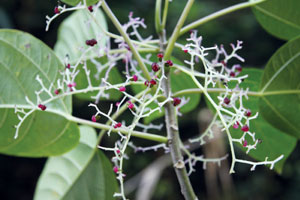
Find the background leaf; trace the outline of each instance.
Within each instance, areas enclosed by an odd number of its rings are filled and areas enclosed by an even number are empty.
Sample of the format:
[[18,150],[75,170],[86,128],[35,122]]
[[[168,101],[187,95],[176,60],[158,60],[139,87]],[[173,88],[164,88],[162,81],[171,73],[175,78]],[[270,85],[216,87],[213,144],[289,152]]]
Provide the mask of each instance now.
[[97,150],[97,138],[95,130],[93,128],[85,126],[80,126],[80,143],[75,149],[61,156],[49,158],[39,179],[35,193],[34,200],[62,200],[60,199],[68,200],[83,200],[81,199],[90,200],[99,199],[107,200],[114,199],[113,196],[117,189],[117,185],[115,176],[113,172],[111,164],[102,152]]
[[275,127],[300,139],[300,125],[299,121],[300,115],[300,83],[299,79],[300,75],[300,37],[295,39],[288,42],[279,49],[270,59],[264,71],[260,87],[263,94],[264,94],[259,103],[260,110],[265,119]]
[[[19,31],[5,29],[0,31],[0,152],[11,155],[37,157],[55,155],[61,154],[71,149],[78,144],[79,138],[79,131],[76,124],[67,121],[63,116],[71,113],[71,97],[67,97],[53,101],[47,105],[47,111],[52,111],[52,113],[36,111],[26,119],[20,129],[18,138],[14,140],[15,130],[14,126],[18,124],[19,120],[14,112],[15,105],[20,106],[29,106],[24,97],[27,96],[32,102],[36,103],[36,97],[35,92],[41,89],[40,85],[35,79],[38,74],[43,81],[46,87],[49,87],[51,82],[56,82],[59,69],[65,69],[63,65],[50,48],[40,41],[29,34]],[[47,95],[41,95],[42,100],[48,98]],[[53,114],[60,113],[60,115]]]
[[297,36],[300,35],[300,20],[299,22],[300,14],[299,10],[300,8],[300,0],[269,0],[264,2],[253,7],[253,11],[258,21],[262,26],[266,30],[271,34],[281,39],[288,40]]
[[107,24],[104,15],[100,9],[93,11],[97,13],[94,18],[97,20],[97,24],[94,20],[91,20],[90,12],[85,9],[76,11],[64,20],[59,27],[58,34],[58,39],[55,45],[54,50],[57,55],[63,60],[67,54],[69,55],[70,63],[73,64],[80,58],[82,54],[82,50],[87,48],[87,45],[85,44],[86,40],[97,39],[98,44],[94,46],[94,48],[88,53],[85,56],[86,59],[91,58],[98,57],[99,53],[99,49],[96,47],[103,46],[106,44],[107,37],[103,34],[101,29],[99,25],[105,30],[107,30]]

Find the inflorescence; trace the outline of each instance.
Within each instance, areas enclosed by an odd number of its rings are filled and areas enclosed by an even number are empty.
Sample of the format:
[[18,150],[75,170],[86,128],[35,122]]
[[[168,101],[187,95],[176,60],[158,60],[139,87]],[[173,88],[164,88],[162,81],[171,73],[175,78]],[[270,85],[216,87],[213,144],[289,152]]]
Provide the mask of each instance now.
[[[240,62],[244,62],[243,58],[236,53],[242,48],[242,40],[235,44],[231,44],[232,50],[229,54],[223,46],[202,47],[202,37],[197,37],[197,31],[191,31],[190,37],[187,39],[188,43],[184,46],[180,45],[185,55],[189,55],[190,59],[184,61],[184,65],[179,65],[170,60],[164,60],[164,54],[158,52],[154,55],[156,62],[150,60],[153,55],[149,54],[142,58],[144,63],[148,65],[151,69],[150,73],[151,79],[145,78],[132,54],[131,50],[125,40],[119,37],[113,38],[104,46],[98,45],[97,38],[86,38],[86,43],[81,46],[82,55],[76,63],[69,63],[66,56],[64,69],[60,71],[60,78],[56,81],[47,86],[38,74],[36,79],[42,89],[35,92],[37,97],[35,101],[25,97],[28,104],[27,109],[15,107],[15,111],[20,121],[16,127],[15,139],[17,138],[21,125],[29,115],[38,110],[45,112],[52,111],[53,101],[74,94],[98,91],[97,95],[92,97],[95,101],[89,105],[94,111],[91,115],[91,121],[96,124],[100,116],[106,118],[110,127],[107,131],[108,136],[113,130],[119,134],[120,139],[116,141],[114,147],[99,146],[100,149],[114,152],[112,160],[114,164],[113,170],[117,175],[121,188],[121,192],[114,195],[125,197],[123,184],[125,175],[123,167],[124,159],[130,158],[126,153],[127,148],[131,147],[137,152],[143,152],[163,148],[165,152],[169,152],[168,147],[164,144],[155,145],[150,147],[136,147],[131,140],[131,135],[134,130],[139,129],[145,132],[152,130],[161,131],[164,124],[157,125],[151,124],[147,125],[140,123],[142,119],[148,117],[155,112],[162,112],[165,104],[171,101],[179,116],[179,109],[190,100],[184,97],[176,97],[171,93],[161,101],[164,91],[162,85],[163,80],[167,78],[165,74],[166,67],[172,67],[190,76],[197,86],[200,92],[204,94],[215,110],[216,114],[205,132],[198,137],[188,141],[192,143],[197,143],[201,146],[214,137],[213,126],[217,126],[226,133],[231,149],[232,163],[230,173],[234,173],[234,167],[236,163],[250,164],[253,171],[257,165],[270,165],[272,169],[274,164],[280,160],[283,155],[272,161],[254,162],[236,158],[233,143],[240,144],[248,153],[256,148],[261,142],[251,128],[251,121],[258,117],[258,113],[254,113],[243,105],[244,101],[248,99],[247,90],[238,86],[248,75],[239,76],[242,71],[241,64],[229,64],[229,60],[235,59]],[[123,25],[123,29],[129,36],[134,37],[137,41],[133,46],[141,49],[143,44],[149,44],[152,40],[151,36],[145,39],[138,32],[139,27],[146,28],[144,20],[138,17],[133,17],[132,11],[129,15],[129,22]],[[186,159],[183,164],[189,166],[189,175],[195,170],[195,165],[198,161],[202,162],[205,169],[207,161],[220,164],[222,160],[227,159],[228,155],[218,158],[205,158],[201,155],[196,155],[190,152],[187,146],[181,145],[181,149],[186,153]],[[83,3],[69,9],[64,6],[54,7],[55,15],[47,18],[47,31],[52,20],[64,12],[83,9],[88,9],[92,15],[101,5],[101,1],[96,5],[88,7]],[[97,105],[101,99],[109,99],[109,95],[105,91],[113,89],[123,94],[121,100],[111,105],[108,112],[101,111]],[[121,61],[124,67],[125,82],[118,84],[111,84],[108,79],[110,71]],[[100,63],[94,58],[90,59],[96,68],[97,74],[92,74],[84,55],[93,50],[100,52],[99,57],[106,56],[108,63]],[[85,88],[77,89],[76,76],[80,73],[84,73],[88,83]],[[117,118],[125,111],[132,113],[132,122],[118,121]],[[135,84],[144,88],[139,94],[133,95],[127,86]],[[103,70],[107,70],[99,85],[92,85],[91,77],[98,77]],[[208,91],[220,86],[221,82],[221,91],[217,97],[213,97]],[[240,129],[241,136],[237,138],[232,136],[230,129]],[[110,47],[110,42],[115,42],[121,51],[114,52]],[[228,82],[235,82],[237,86],[233,89],[228,87]],[[203,67],[204,73],[198,71],[199,67]],[[120,130],[127,131],[127,135],[122,134]],[[205,80],[200,83],[199,79]],[[148,48],[155,46],[151,44]]]

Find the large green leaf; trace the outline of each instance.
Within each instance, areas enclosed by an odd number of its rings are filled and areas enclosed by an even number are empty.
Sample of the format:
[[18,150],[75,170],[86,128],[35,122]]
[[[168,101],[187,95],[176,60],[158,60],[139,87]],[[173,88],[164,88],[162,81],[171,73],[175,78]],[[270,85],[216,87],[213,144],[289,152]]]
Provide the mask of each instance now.
[[103,153],[97,150],[97,139],[95,130],[93,128],[85,126],[80,126],[80,143],[75,149],[61,156],[49,158],[41,175],[38,182],[34,197],[35,200],[83,200],[81,199],[92,200],[96,199],[101,200],[108,200],[113,199],[113,195],[117,190],[117,182],[110,163]]
[[[196,84],[195,84],[190,76],[180,71],[173,68],[172,67],[170,71],[171,85],[172,93],[187,89],[197,88]],[[200,101],[200,93],[198,94],[186,94],[179,97],[179,98],[183,98],[189,99],[189,102],[180,108],[180,112],[183,113],[187,113],[195,109],[199,103]],[[164,109],[162,109],[162,112],[157,111],[153,113],[148,117],[144,118],[144,122],[148,124],[149,123],[154,120],[164,116]],[[133,85],[132,87],[135,93],[138,93],[146,88],[142,85]],[[173,57],[172,58],[173,63],[180,65],[183,65],[182,62],[177,59]],[[155,109],[158,106],[154,103],[153,103],[148,106]],[[153,56],[149,59],[154,62],[155,62],[156,56]],[[151,66],[147,65],[149,71],[150,69],[151,71]]]
[[[244,99],[243,104],[245,108],[250,109],[253,114],[259,112],[258,118],[254,119],[250,121],[250,131],[256,133],[256,138],[262,140],[262,143],[257,145],[256,149],[249,152],[249,155],[259,161],[264,161],[267,156],[270,160],[274,160],[283,154],[284,158],[278,162],[275,166],[275,170],[279,173],[281,172],[284,164],[288,157],[292,152],[296,145],[297,139],[275,128],[264,119],[261,112],[259,110],[259,100],[262,96],[259,92],[259,84],[261,80],[263,74],[263,70],[256,69],[252,68],[245,68],[241,74],[242,75],[248,74],[248,78],[246,79],[240,84],[240,88],[246,89],[247,87],[252,93],[248,93],[249,100]],[[240,129],[235,129],[231,128],[230,131],[233,138],[240,138],[243,133]],[[218,94],[211,93],[211,97],[213,98],[215,102],[219,102],[217,98]],[[245,137],[249,144],[254,144],[251,137]],[[241,145],[237,145],[244,151],[248,150],[245,148]],[[230,88],[234,88],[235,84],[228,83]],[[208,106],[212,109],[212,105]]]
[[[87,67],[90,71],[90,78],[92,86],[96,86],[95,87],[100,85],[102,80],[106,75],[107,71],[109,67],[106,67],[104,70],[104,65],[108,62],[107,57],[102,57],[94,60],[98,63],[96,64],[102,66],[96,66],[93,62],[89,60],[86,65]],[[76,88],[81,89],[86,88],[88,84],[88,80],[86,75],[83,70],[83,65],[79,65],[79,70],[83,73],[79,73],[76,77],[75,81],[77,84]],[[122,82],[123,81],[121,76],[116,66],[110,70],[107,81],[111,84],[117,84]],[[114,89],[110,89],[112,90],[105,90],[105,94],[109,94],[109,100],[117,100],[121,98],[122,94],[118,91]],[[84,100],[96,100],[90,97],[98,95],[98,91],[92,91],[94,92],[81,93],[74,95],[77,97]],[[97,73],[97,67],[102,67],[101,72],[96,78]],[[105,100],[105,97],[100,99]]]
[[[86,43],[85,45],[86,40],[97,39],[98,43],[90,52],[85,55],[85,59],[91,58],[98,57],[99,53],[97,47],[105,45],[107,38],[101,30],[107,30],[107,24],[102,11],[99,9],[94,11],[96,14],[94,18],[98,22],[96,23],[90,15],[88,10],[82,10],[76,11],[64,20],[60,26],[58,32],[58,39],[55,45],[54,50],[58,56],[63,60],[67,54],[68,55],[71,63],[73,64],[77,62],[82,55],[82,50],[87,48]],[[98,26],[101,25],[102,29]]]
[[[70,5],[74,6],[78,4],[79,2],[83,2],[83,0],[60,0],[63,2]],[[100,0],[86,0],[87,5],[91,5],[95,4]]]
[[263,95],[259,103],[260,105],[260,110],[267,121],[277,128],[298,138],[300,138],[300,125],[299,121],[300,117],[300,83],[299,79],[300,75],[300,37],[290,41],[280,48],[272,57],[269,61],[265,69],[260,87]]
[[[264,161],[267,156],[269,160],[273,160],[283,154],[284,158],[275,165],[275,170],[280,173],[282,170],[284,164],[290,154],[291,154],[295,147],[297,142],[297,139],[275,128],[266,121],[263,117],[260,111],[258,118],[250,121],[250,130],[256,133],[256,138],[261,139],[262,143],[257,145],[256,149],[250,151],[249,155],[257,160]],[[255,92],[259,91],[259,85],[261,78],[263,74],[263,70],[251,68],[249,69],[244,69],[243,74],[248,74],[248,78],[239,86],[242,88],[249,88],[250,91]],[[243,103],[244,107],[250,109],[253,114],[259,112],[259,108],[258,104],[260,97],[258,96],[253,96],[249,95],[249,100],[244,100]],[[236,129],[230,128],[233,137],[240,137],[243,133],[240,129]],[[248,137],[247,140],[249,143],[253,143],[252,139]],[[246,150],[245,148],[240,145],[241,149]]]
[[300,35],[300,11],[299,13],[300,5],[300,0],[269,0],[257,5],[252,9],[258,21],[262,26],[265,29],[271,34],[282,39],[288,40],[297,36]]
[[[43,80],[45,87],[49,87],[51,83],[56,83],[60,69],[65,69],[63,65],[50,48],[40,41],[29,34],[20,31],[12,30],[1,30],[0,33],[0,152],[5,154],[21,156],[27,156],[36,157],[62,154],[77,145],[79,140],[79,131],[76,124],[67,121],[63,116],[71,114],[71,98],[58,99],[47,104],[47,111],[35,111],[27,117],[20,128],[19,135],[16,140],[14,137],[16,129],[14,127],[19,121],[14,111],[15,106],[22,108],[30,108],[29,103],[25,99],[26,95],[32,102],[36,103],[36,96],[35,91],[41,90],[41,85],[35,80],[37,75]],[[48,98],[46,94],[41,96],[42,100]]]

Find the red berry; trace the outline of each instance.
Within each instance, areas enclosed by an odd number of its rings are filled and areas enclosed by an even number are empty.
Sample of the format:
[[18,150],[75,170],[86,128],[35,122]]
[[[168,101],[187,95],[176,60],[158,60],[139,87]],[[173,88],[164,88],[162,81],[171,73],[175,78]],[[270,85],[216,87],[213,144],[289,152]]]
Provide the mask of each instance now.
[[69,63],[68,65],[67,63],[66,68],[70,69],[71,65]]
[[126,89],[124,86],[121,86],[119,89],[119,91],[123,92],[127,90]]
[[243,143],[243,147],[246,147],[247,145],[247,140],[244,140]]
[[96,116],[94,114],[91,119],[93,122],[96,122],[97,120]]
[[114,166],[113,169],[114,172],[117,173],[118,173],[119,170],[117,166]]
[[133,75],[132,79],[135,83],[138,79],[138,76],[137,75]]
[[150,87],[153,87],[151,86],[156,85],[156,81],[153,79],[151,79],[150,82]]
[[88,6],[88,10],[91,12],[93,12],[93,6]]
[[47,107],[45,105],[41,104],[38,105],[38,106],[42,111],[46,110]]
[[230,103],[230,99],[226,97],[225,97],[223,101],[224,101],[224,103],[228,105]]
[[153,71],[156,72],[160,70],[160,68],[158,64],[154,62],[154,64],[153,62],[151,66]]
[[245,112],[245,116],[250,117],[251,115],[252,114],[250,109],[249,109]]
[[180,104],[181,103],[181,99],[176,97],[174,98],[173,99],[173,105],[176,106]]
[[230,72],[230,76],[233,77],[237,76],[236,75],[235,72]]
[[184,51],[184,53],[188,53],[188,50],[186,49],[182,51]]
[[116,151],[117,154],[120,154],[121,152],[118,148]]
[[91,46],[93,46],[97,44],[97,40],[96,39],[92,39],[90,40],[86,40],[86,45]]
[[173,62],[171,60],[167,60],[165,64],[166,67],[173,66]]
[[60,12],[60,11],[59,7],[55,7],[54,9],[54,13],[57,14],[61,13]]
[[245,125],[240,129],[244,132],[248,132],[249,131],[249,127],[246,125]]

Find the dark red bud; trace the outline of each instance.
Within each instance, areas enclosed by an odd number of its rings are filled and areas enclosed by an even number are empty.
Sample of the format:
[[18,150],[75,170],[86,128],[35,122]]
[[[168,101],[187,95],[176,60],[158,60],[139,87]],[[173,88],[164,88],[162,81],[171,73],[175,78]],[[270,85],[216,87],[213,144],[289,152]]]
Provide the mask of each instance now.
[[124,86],[121,86],[119,89],[119,91],[123,92],[127,90],[126,89]]
[[137,75],[133,75],[132,79],[135,83],[138,79],[138,76]]
[[173,99],[173,105],[176,106],[180,104],[181,103],[181,99],[176,97],[174,98]]
[[250,117],[252,113],[251,114],[251,110],[248,109],[245,113],[245,116]]
[[113,170],[116,174],[119,170],[117,166],[114,166],[113,169]]
[[92,39],[90,40],[86,40],[86,45],[91,46],[93,46],[97,44],[97,40],[96,39]]
[[61,89],[55,89],[54,92],[57,96],[61,91]]
[[245,125],[240,129],[244,132],[248,132],[249,131],[249,127],[246,125]]
[[241,66],[237,66],[235,69],[239,72],[243,71],[242,70],[242,67]]
[[158,53],[160,54],[157,54],[157,56],[160,62],[161,62],[163,58],[163,54],[162,53]]
[[153,87],[151,86],[156,85],[156,81],[153,79],[151,79],[150,82],[150,86]]
[[45,105],[41,104],[38,105],[38,106],[42,111],[46,110],[47,107]]
[[88,6],[88,10],[91,12],[93,12],[93,6]]
[[153,71],[156,72],[160,70],[160,68],[158,64],[154,62],[154,64],[153,62],[151,66]]
[[226,97],[224,99],[224,103],[228,105],[230,103],[230,99]]
[[223,60],[219,62],[221,63],[221,64],[226,67],[227,65],[225,61]]
[[235,72],[230,72],[230,76],[233,77],[237,76],[236,75]]
[[166,67],[168,67],[171,66],[169,67],[173,66],[173,62],[171,60],[167,60],[165,64]]
[[113,128],[119,128],[123,125],[121,124],[123,123],[119,122],[113,126],[115,127]]
[[55,7],[54,9],[54,13],[57,14],[61,13],[60,12],[60,11],[59,7]]
[[150,83],[147,79],[144,83],[144,85],[148,87],[150,84]]
[[129,109],[133,109],[134,108],[134,104],[130,101],[128,101],[128,107]]

